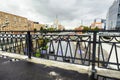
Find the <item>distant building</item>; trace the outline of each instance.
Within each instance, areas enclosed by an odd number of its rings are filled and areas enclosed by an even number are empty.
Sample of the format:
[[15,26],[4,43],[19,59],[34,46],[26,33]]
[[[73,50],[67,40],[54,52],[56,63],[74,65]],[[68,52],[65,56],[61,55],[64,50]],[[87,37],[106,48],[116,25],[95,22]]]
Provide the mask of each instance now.
[[38,22],[31,21],[24,17],[23,17],[9,13],[4,12],[0,11],[0,31],[13,31],[16,30],[21,31],[25,30],[23,31],[27,30],[25,31],[30,30],[34,30],[35,27],[38,31],[39,30],[41,29],[39,28],[43,26],[43,24],[39,24]]
[[106,19],[102,19],[102,29],[106,30]]
[[64,30],[66,28],[64,26],[60,24],[58,19],[56,15],[56,18],[53,24],[54,25],[51,25],[52,28],[56,28],[58,30]]
[[40,27],[45,28],[46,27],[45,24],[41,24],[37,23],[34,22],[33,27],[31,26],[33,29],[31,30],[37,29],[35,30],[40,30],[42,28]]
[[59,24],[58,26],[58,30],[64,30],[65,29],[64,26]]
[[112,30],[118,29],[116,30],[120,29],[120,0],[115,0],[109,9],[107,15],[106,19],[107,19],[106,23],[107,27],[107,29],[114,29]]
[[[82,26],[78,26],[80,27],[76,27],[75,30],[81,30],[79,31],[83,30],[84,27]],[[82,34],[82,32],[77,32],[78,34]]]
[[97,28],[102,29],[106,29],[106,21],[107,20],[98,18],[96,19],[95,19],[93,23],[91,25],[91,29],[93,29],[97,27]]
[[52,26],[54,28],[58,29],[59,22],[57,16],[56,17],[56,18]]
[[0,11],[0,30],[7,30],[5,31],[12,30],[20,30],[18,29],[26,30],[27,25],[28,26],[27,22],[27,18],[19,16],[12,14]]

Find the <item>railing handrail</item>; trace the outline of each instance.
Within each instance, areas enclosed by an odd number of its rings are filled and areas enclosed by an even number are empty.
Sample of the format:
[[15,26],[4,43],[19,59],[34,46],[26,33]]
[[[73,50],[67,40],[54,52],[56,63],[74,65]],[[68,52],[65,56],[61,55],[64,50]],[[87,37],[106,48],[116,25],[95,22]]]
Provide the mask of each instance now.
[[0,31],[1,32],[28,32],[26,31],[35,32],[120,32],[120,30],[53,30],[55,31],[47,30],[42,30],[44,31],[36,30],[38,31],[30,30],[21,30],[23,31],[17,30],[11,30],[9,31]]
[[[84,58],[82,57],[81,56],[80,60],[84,60],[80,62],[84,64],[86,64],[83,62],[88,61],[89,63],[87,64],[92,65],[92,69],[91,71],[92,75],[91,76],[91,80],[93,80],[94,77],[96,72],[95,67],[97,62],[98,64],[100,63],[104,64],[104,66],[108,65],[110,63],[109,60],[112,53],[113,48],[115,47],[116,54],[115,54],[117,59],[115,65],[117,65],[118,69],[120,69],[119,66],[120,64],[118,60],[118,54],[116,50],[117,50],[116,44],[120,42],[118,41],[119,42],[109,42],[112,44],[112,48],[111,49],[109,57],[108,55],[108,59],[106,62],[104,59],[104,54],[102,50],[101,53],[100,53],[100,51],[99,49],[98,58],[98,62],[96,59],[96,54],[97,56],[96,51],[97,45],[99,45],[99,47],[101,50],[102,44],[103,43],[110,43],[108,42],[110,41],[104,41],[103,39],[103,42],[101,41],[100,37],[105,37],[110,34],[107,33],[111,33],[113,34],[111,36],[108,36],[108,40],[109,38],[110,37],[120,37],[120,30],[87,30],[89,31],[85,30],[67,30],[59,31],[61,30],[55,31],[50,31],[46,30],[46,31],[0,31],[0,34],[2,34],[2,36],[6,34],[8,35],[23,35],[21,34],[25,33],[23,34],[27,36],[24,36],[24,40],[23,41],[22,39],[23,38],[18,38],[20,39],[19,42],[22,41],[22,44],[19,45],[23,45],[23,42],[24,41],[26,41],[25,46],[26,44],[25,49],[27,49],[27,52],[28,58],[31,58],[32,54],[32,51],[33,47],[32,49],[33,44],[32,41],[33,39],[36,45],[35,49],[36,49],[35,53],[39,49],[40,52],[40,49],[44,48],[46,48],[46,46],[43,46],[46,45],[45,39],[46,41],[46,36],[51,36],[49,37],[53,39],[54,40],[50,40],[49,42],[51,41],[50,46],[48,46],[53,48],[54,44],[52,43],[57,42],[58,42],[59,45],[57,46],[56,54],[53,55],[51,54],[50,53],[54,53],[54,49],[50,52],[49,53],[48,55],[46,51],[46,53],[47,59],[49,55],[49,54],[55,57],[55,61],[58,55],[59,48],[57,47],[62,47],[63,48],[61,45],[62,40],[63,41],[66,41],[67,45],[65,53],[65,56],[63,56],[63,52],[59,57],[61,57],[67,61],[70,61],[65,59],[67,58],[71,58],[73,63],[74,61],[74,59],[78,59],[76,56],[77,52],[74,53],[74,56],[71,51],[71,49],[69,52],[71,56],[70,57],[66,56],[67,54],[67,52],[68,48],[72,48],[71,47],[70,41],[72,41],[70,37],[70,36],[74,36],[78,37],[74,39],[74,43],[76,39],[76,49],[79,48],[79,50],[82,50],[81,47],[78,47],[82,44],[81,42],[87,43],[88,46],[84,49],[86,49],[86,53]],[[2,46],[4,42],[5,43],[8,45],[3,46],[2,48],[3,50],[3,47],[5,47],[5,51],[7,51],[6,47],[11,43],[9,43],[10,39],[12,43],[12,41],[17,41],[17,38],[13,39],[11,39],[15,37],[8,37],[4,36],[6,37],[1,37],[4,39],[0,39]],[[39,46],[39,40],[43,40],[43,45]],[[76,32],[91,33],[93,34],[79,34]],[[91,38],[87,38],[90,40],[85,40],[81,39],[84,37],[89,37]],[[101,54],[102,58],[103,58],[103,61],[100,61],[99,58],[100,54]],[[31,38],[35,35],[33,34],[38,35],[40,34],[40,36],[36,36],[35,38]],[[67,34],[58,34],[62,32],[66,32]],[[88,59],[86,58],[87,54],[89,54],[89,58]],[[119,35],[114,35],[113,33],[119,33]],[[58,36],[55,40],[54,37],[54,36]],[[70,33],[71,32],[75,32],[73,34],[69,34]],[[80,57],[81,55],[81,51],[79,51]],[[41,34],[43,39],[40,39]],[[50,33],[57,33],[55,34],[48,34]],[[16,44],[13,44],[13,46],[17,46]],[[16,32],[20,32],[20,34],[19,33],[17,34]],[[11,44],[9,48],[11,48]],[[13,48],[17,49],[15,47],[12,48],[15,49]],[[118,40],[116,38],[114,39]],[[8,41],[8,44],[6,42]],[[8,33],[11,32],[10,34]],[[103,34],[100,33],[105,33]],[[63,38],[64,40],[61,39]],[[13,33],[15,32],[15,34]],[[69,33],[67,33],[67,32],[69,32]],[[92,45],[92,49],[91,47]],[[42,49],[44,50],[46,49]],[[91,55],[91,59],[90,57]],[[114,64],[113,62],[112,64]],[[75,33],[77,34],[74,34]],[[42,46],[44,47],[41,47]]]

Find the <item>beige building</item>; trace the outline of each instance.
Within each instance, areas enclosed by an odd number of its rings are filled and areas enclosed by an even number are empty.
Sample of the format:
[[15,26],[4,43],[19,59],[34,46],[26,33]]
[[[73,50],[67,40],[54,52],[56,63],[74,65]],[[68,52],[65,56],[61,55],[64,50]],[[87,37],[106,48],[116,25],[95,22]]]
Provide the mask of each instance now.
[[6,30],[4,31],[8,31],[11,30],[9,31],[14,30],[27,30],[28,25],[27,18],[19,16],[13,14],[2,12],[0,10],[0,27],[2,31]]
[[[82,25],[80,26],[75,28],[74,30],[80,31],[78,30],[82,31],[83,30],[83,26]],[[78,34],[82,34],[82,32],[77,32]]]
[[65,29],[63,25],[58,25],[58,30],[64,30]]
[[56,15],[56,18],[53,24],[54,25],[51,25],[52,28],[56,28],[58,30],[64,30],[66,28],[62,25],[61,25]]
[[97,28],[96,27],[100,29],[104,29],[105,25],[106,27],[106,22],[105,21],[107,20],[98,18],[96,19],[95,19],[93,23],[91,25],[91,29]]
[[24,31],[30,30],[34,30],[35,27],[37,30],[41,30],[40,29],[41,26],[42,28],[43,24],[36,23],[33,21],[28,20],[27,18],[12,14],[0,11],[0,31],[12,31],[19,30],[17,31],[22,31],[26,30]]
[[40,24],[37,22],[33,22],[33,27],[34,25],[33,29],[34,31],[34,29],[39,30],[41,29],[41,27],[45,28],[45,24]]
[[97,28],[102,29],[102,23],[100,22],[95,22],[91,24],[91,29],[93,29],[97,27]]

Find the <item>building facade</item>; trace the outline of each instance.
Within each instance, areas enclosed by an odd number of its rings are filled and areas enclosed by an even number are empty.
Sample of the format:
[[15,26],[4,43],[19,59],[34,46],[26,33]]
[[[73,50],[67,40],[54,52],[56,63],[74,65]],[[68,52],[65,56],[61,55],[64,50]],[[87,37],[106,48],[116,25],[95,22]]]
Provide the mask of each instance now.
[[[33,22],[31,27],[33,28],[31,30],[37,29],[36,30],[40,30],[42,26],[42,28],[45,28],[45,24],[40,24],[38,22]],[[33,27],[32,26],[33,26]]]
[[56,15],[56,18],[54,22],[53,21],[53,25],[51,25],[51,27],[56,29],[59,30],[65,30],[65,27],[62,25],[60,23]]
[[113,29],[111,30],[120,29],[120,0],[115,0],[109,9],[107,14],[106,21],[106,25],[108,30],[110,30]]
[[0,27],[1,29],[0,30],[3,31],[17,30],[27,30],[28,25],[27,20],[28,22],[27,18],[26,18],[12,14],[4,12],[1,12],[0,10]]
[[40,24],[33,21],[27,19],[27,18],[12,14],[0,11],[0,31],[14,31],[18,30],[19,31],[23,31],[34,30],[36,28],[37,30],[41,30],[40,29],[43,25],[44,24]]
[[98,18],[93,20],[95,21],[92,23],[90,27],[91,27],[91,29],[97,28],[96,27],[100,29],[104,29],[105,31],[106,27],[106,20],[104,19]]
[[[81,26],[75,28],[74,30],[79,30],[77,31],[81,30],[80,31],[84,29],[84,28],[81,24]],[[77,32],[77,34],[82,34],[82,32]]]

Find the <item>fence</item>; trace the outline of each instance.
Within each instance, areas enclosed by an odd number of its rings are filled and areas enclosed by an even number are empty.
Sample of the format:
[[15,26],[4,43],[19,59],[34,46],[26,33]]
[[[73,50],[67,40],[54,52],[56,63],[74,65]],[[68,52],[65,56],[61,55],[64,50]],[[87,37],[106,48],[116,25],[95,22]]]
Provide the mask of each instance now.
[[[119,56],[120,56],[119,52],[120,44],[120,32],[118,31],[113,30],[105,31],[76,31],[70,30],[68,31],[41,31],[43,32],[38,31],[34,32],[35,31],[15,31],[1,32],[0,35],[0,40],[1,50],[3,51],[21,54],[26,55],[28,55],[28,58],[31,58],[31,56],[43,58],[47,59],[60,61],[83,65],[88,66],[92,65],[92,75],[90,76],[92,80],[94,79],[96,70],[95,71],[95,66],[97,66],[100,68],[110,69],[120,71],[120,60]],[[78,32],[82,32],[82,34],[78,34]]]

